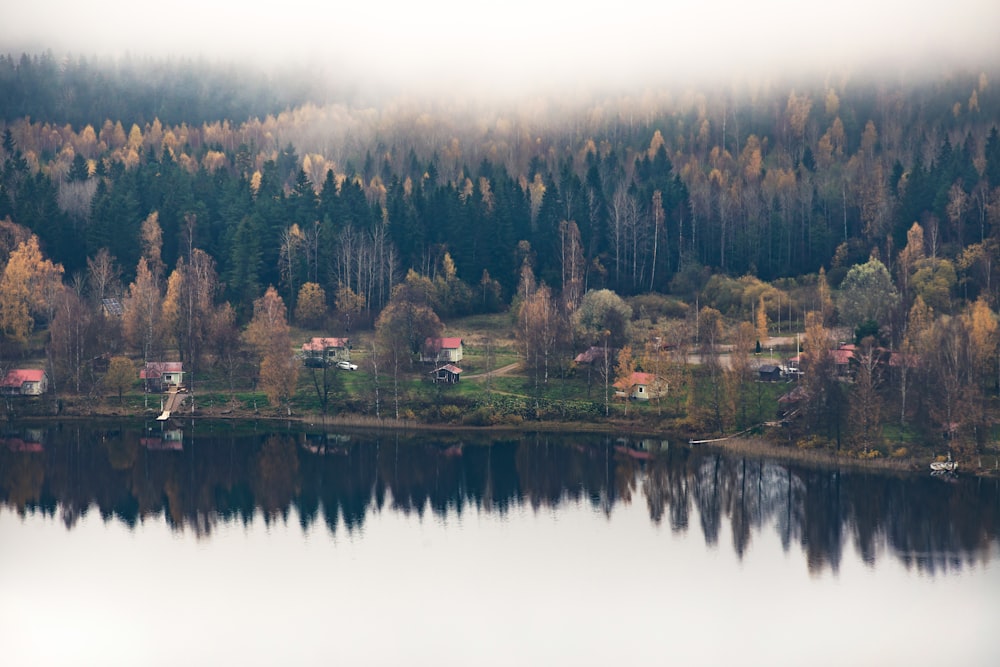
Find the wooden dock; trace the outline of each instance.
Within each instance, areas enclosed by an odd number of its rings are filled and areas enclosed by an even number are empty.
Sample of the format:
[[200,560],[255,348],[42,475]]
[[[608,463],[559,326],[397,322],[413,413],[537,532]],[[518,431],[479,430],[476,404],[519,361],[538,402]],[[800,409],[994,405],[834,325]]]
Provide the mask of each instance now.
[[171,415],[171,413],[177,410],[183,402],[187,395],[182,393],[175,387],[169,391],[166,402],[164,404],[162,413],[157,417],[157,421],[165,421],[169,419]]

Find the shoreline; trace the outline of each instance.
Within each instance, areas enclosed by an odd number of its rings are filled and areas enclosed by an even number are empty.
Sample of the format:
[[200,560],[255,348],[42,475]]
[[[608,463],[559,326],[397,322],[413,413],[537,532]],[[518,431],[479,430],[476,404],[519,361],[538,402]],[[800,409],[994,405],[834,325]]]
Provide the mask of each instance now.
[[[763,437],[734,436],[709,443],[693,444],[688,443],[690,434],[665,431],[648,425],[617,421],[601,422],[541,422],[527,421],[517,424],[499,424],[480,426],[446,423],[434,424],[405,419],[379,418],[353,414],[328,416],[298,413],[290,415],[268,414],[229,410],[209,411],[199,409],[192,413],[177,413],[167,421],[197,420],[201,421],[295,423],[309,428],[395,431],[420,433],[437,432],[452,434],[468,433],[485,434],[523,434],[527,433],[598,434],[636,438],[664,438],[695,450],[721,451],[731,455],[739,455],[828,469],[844,469],[913,474],[926,472],[926,464],[915,457],[859,459],[828,450],[808,449],[776,444]],[[19,421],[34,423],[55,420],[75,421],[112,419],[140,422],[155,421],[155,411],[131,414],[117,410],[95,410],[87,414],[71,409],[56,415],[25,414],[17,416],[8,415],[8,425]],[[960,472],[981,476],[994,476],[995,470],[966,467]]]

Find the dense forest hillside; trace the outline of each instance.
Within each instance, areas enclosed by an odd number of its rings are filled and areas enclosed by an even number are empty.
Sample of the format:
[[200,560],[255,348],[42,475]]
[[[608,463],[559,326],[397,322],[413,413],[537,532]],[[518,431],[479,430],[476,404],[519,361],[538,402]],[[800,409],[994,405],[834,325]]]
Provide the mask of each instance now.
[[[370,106],[322,89],[198,62],[61,60],[45,55],[0,58],[0,221],[0,265],[37,269],[93,299],[115,296],[133,310],[132,351],[150,352],[134,318],[145,294],[164,299],[181,357],[205,354],[191,318],[197,301],[206,313],[226,302],[234,323],[248,322],[266,297],[297,319],[319,321],[333,312],[373,322],[398,298],[425,302],[441,317],[538,306],[535,297],[543,289],[567,322],[585,293],[606,289],[624,297],[667,293],[693,309],[708,305],[735,323],[762,313],[766,320],[805,322],[808,310],[822,312],[822,324],[865,328],[894,350],[905,346],[916,307],[925,319],[972,313],[977,302],[994,321],[1000,287],[1000,71],[970,71],[918,82],[844,74],[811,81],[763,81],[712,89],[656,88],[629,95],[534,98],[488,107],[472,100],[401,97]],[[55,301],[44,295],[0,303],[5,336],[13,342],[57,320]],[[996,369],[996,341],[983,362]],[[24,253],[30,235],[38,238],[29,262]],[[831,301],[828,286],[845,294]],[[974,380],[987,389],[989,376]]]
[[[932,255],[956,259],[965,248],[992,236],[995,188],[1000,185],[999,94],[985,72],[920,85],[841,79],[807,87],[771,84],[720,91],[650,92],[640,96],[555,102],[539,100],[502,110],[403,99],[379,108],[316,104],[306,93],[269,87],[270,81],[243,88],[242,78],[209,66],[201,77],[196,63],[157,66],[151,62],[89,68],[83,58],[58,68],[53,57],[7,57],[1,63],[6,136],[0,214],[35,230],[49,255],[73,273],[102,247],[108,247],[130,274],[138,259],[138,222],[157,210],[164,230],[164,261],[174,265],[185,214],[197,215],[197,244],[214,257],[222,274],[245,277],[228,283],[232,297],[278,282],[278,237],[294,223],[302,230],[316,225],[321,241],[312,266],[298,269],[333,288],[337,238],[347,231],[391,241],[398,259],[394,270],[429,269],[447,248],[462,279],[478,283],[484,268],[511,294],[519,272],[518,241],[529,242],[539,276],[557,286],[561,272],[560,222],[574,221],[579,232],[586,287],[610,287],[624,293],[667,290],[681,268],[703,265],[734,275],[753,274],[767,280],[851,266],[877,248],[890,263],[905,244],[908,228],[917,221],[930,233]],[[260,265],[243,267],[236,256],[256,253],[233,242],[242,225],[260,245]],[[277,97],[296,107],[278,112]],[[101,106],[118,116],[95,117]]]

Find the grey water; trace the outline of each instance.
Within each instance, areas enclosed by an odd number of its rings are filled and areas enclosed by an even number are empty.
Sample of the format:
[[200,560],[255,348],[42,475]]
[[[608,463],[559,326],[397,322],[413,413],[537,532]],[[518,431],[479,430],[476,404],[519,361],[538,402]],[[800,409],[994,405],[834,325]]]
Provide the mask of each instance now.
[[819,469],[695,448],[665,439],[633,440],[594,435],[325,432],[282,425],[195,422],[180,425],[70,422],[0,428],[0,665],[566,665],[653,664],[702,665],[1000,665],[1000,482],[990,479]]

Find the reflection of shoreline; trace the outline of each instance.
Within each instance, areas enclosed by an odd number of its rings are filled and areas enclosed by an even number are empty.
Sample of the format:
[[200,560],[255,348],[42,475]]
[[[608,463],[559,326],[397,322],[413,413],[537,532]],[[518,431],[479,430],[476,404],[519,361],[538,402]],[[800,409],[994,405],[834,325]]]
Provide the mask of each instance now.
[[[519,425],[501,424],[486,426],[475,426],[452,424],[431,424],[407,420],[383,419],[354,415],[328,417],[324,419],[317,415],[298,415],[220,414],[199,412],[193,415],[183,415],[183,419],[192,423],[258,424],[268,425],[295,424],[312,429],[339,429],[361,435],[377,436],[381,432],[406,435],[420,433],[446,433],[450,436],[469,434],[477,436],[522,436],[537,433],[567,435],[595,435],[678,439],[678,434],[659,431],[628,422],[525,422]],[[814,467],[918,474],[922,476],[926,473],[926,461],[912,457],[859,459],[828,450],[806,449],[776,444],[764,438],[741,436],[695,447],[709,451],[719,450],[746,456],[808,465]],[[58,420],[93,423],[108,416],[61,415]],[[989,468],[979,470],[969,465],[963,473],[997,478],[1000,472]],[[118,418],[127,423],[142,423],[138,417]],[[20,421],[43,424],[29,417]]]
[[843,456],[838,457],[835,452],[805,449],[776,445],[762,438],[750,438],[743,437],[731,439],[710,445],[731,453],[769,459],[769,460],[810,465],[812,467],[846,469],[862,471],[867,470],[885,472],[918,473],[922,476],[925,472],[923,465],[912,459],[892,459],[886,458],[860,459]]
[[[844,551],[853,544],[868,561],[882,555],[914,561],[919,569],[940,569],[942,560],[959,553],[961,562],[974,563],[985,553],[999,553],[1000,517],[989,510],[1000,505],[1000,481],[965,478],[946,485],[926,475],[805,465],[760,456],[752,440],[753,456],[662,440],[578,434],[448,431],[439,433],[359,430],[334,433],[317,429],[237,429],[228,424],[191,423],[183,436],[186,441],[166,448],[157,430],[106,423],[87,429],[68,421],[39,432],[45,448],[35,453],[0,446],[0,503],[21,513],[40,511],[60,515],[68,530],[90,510],[134,527],[149,517],[164,516],[173,529],[207,539],[217,526],[249,520],[285,521],[292,510],[300,512],[302,526],[326,527],[332,534],[362,528],[372,509],[418,516],[471,512],[504,513],[516,508],[552,508],[583,503],[610,517],[618,506],[644,505],[651,521],[675,531],[698,531],[709,546],[730,540],[740,558],[753,548],[756,535],[776,530],[785,549],[800,548],[812,570],[838,570]],[[932,554],[929,558],[909,556],[919,552]]]

